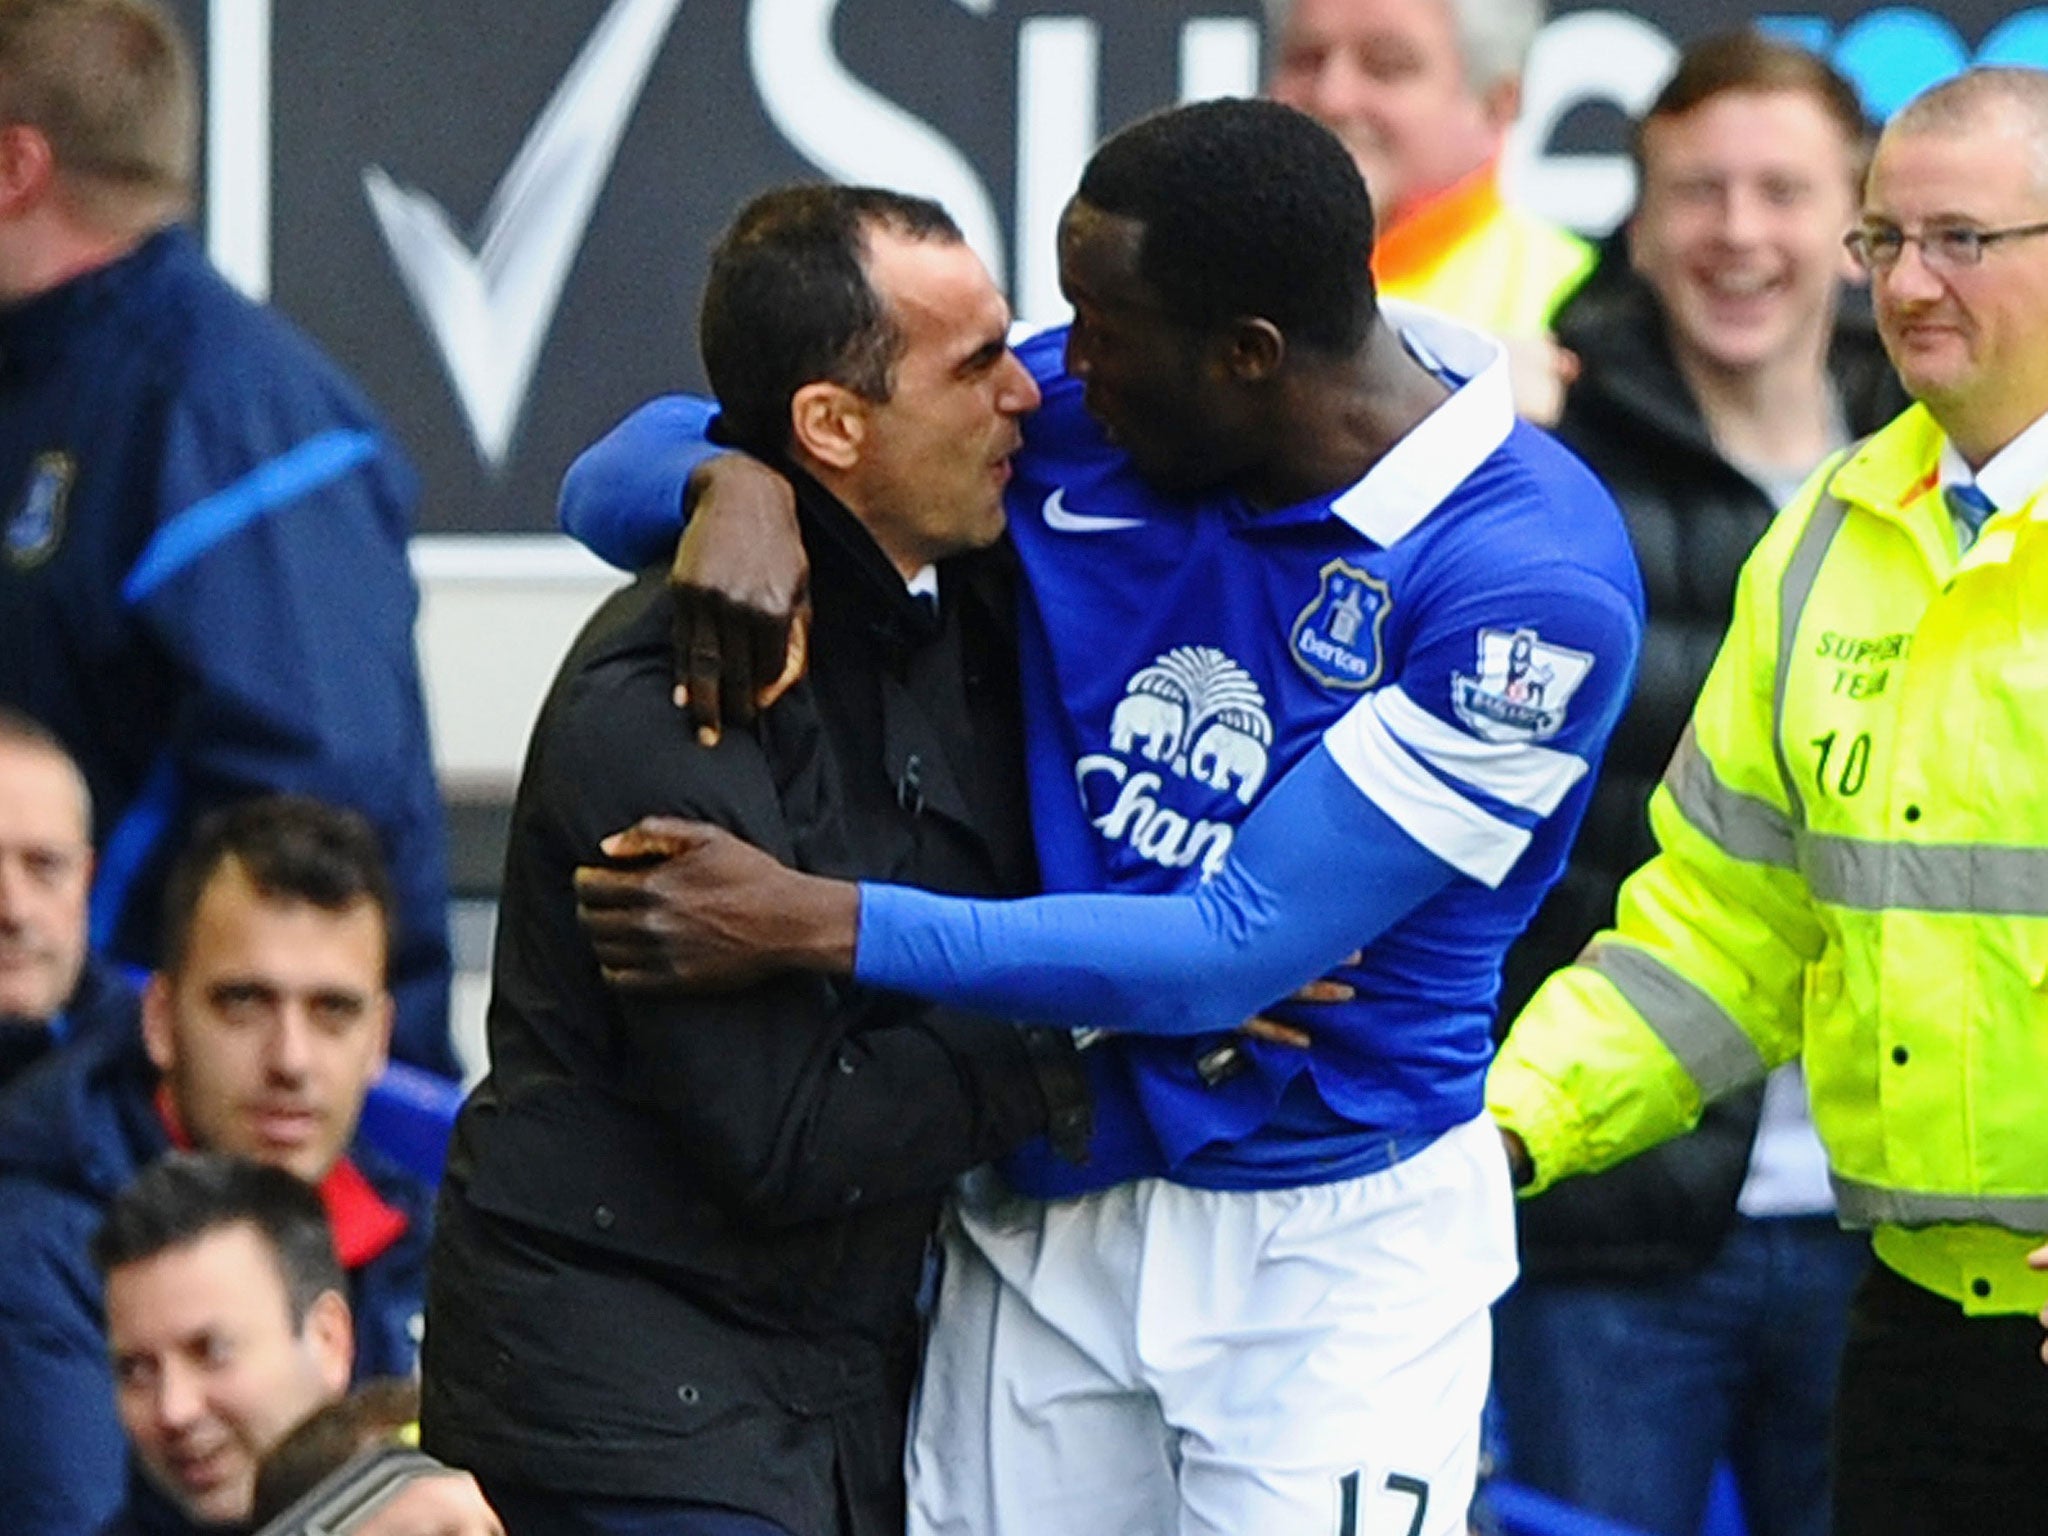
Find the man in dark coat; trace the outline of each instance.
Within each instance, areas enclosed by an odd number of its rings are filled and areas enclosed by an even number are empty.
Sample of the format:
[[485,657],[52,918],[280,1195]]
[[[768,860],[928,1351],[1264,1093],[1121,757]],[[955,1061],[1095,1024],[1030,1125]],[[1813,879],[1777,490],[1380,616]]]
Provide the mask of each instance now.
[[707,819],[799,866],[982,893],[1018,892],[1033,878],[1023,795],[1010,585],[1000,494],[1036,388],[1006,345],[1007,307],[948,217],[931,203],[858,188],[805,188],[768,194],[745,209],[718,248],[704,304],[702,347],[728,435],[789,473],[816,594],[817,669],[748,731],[700,744],[673,703],[670,603],[654,574],[607,603],[574,645],[539,720],[515,809],[490,1012],[491,1073],[464,1108],[451,1154],[429,1305],[423,1425],[429,1450],[476,1473],[511,1531],[895,1536],[904,1521],[900,1457],[918,1346],[917,1298],[938,1197],[952,1176],[1039,1133],[1085,1133],[1086,1097],[1069,1040],[794,974],[720,997],[614,997],[575,915],[574,877],[609,835],[657,812]]
[[[1866,135],[1855,90],[1814,55],[1748,32],[1693,43],[1637,130],[1640,204],[1593,279],[1559,316],[1559,335],[1582,361],[1557,431],[1604,479],[1623,511],[1643,570],[1649,617],[1635,693],[1609,753],[1566,872],[1507,961],[1500,1018],[1510,1022],[1540,982],[1612,922],[1621,880],[1654,851],[1645,811],[1728,625],[1739,568],[1775,513],[1824,458],[1891,418],[1905,402],[1866,313],[1844,302],[1842,238],[1854,217]],[[1733,1464],[1752,1532],[1780,1536],[1825,1530],[1827,1425],[1849,1294],[1864,1265],[1865,1243],[1838,1230],[1796,1067],[1768,1086],[1716,1102],[1694,1132],[1597,1177],[1570,1181],[1521,1206],[1522,1284],[1498,1307],[1498,1375],[1510,1476],[1652,1533],[1697,1531],[1717,1460]]]
[[392,969],[398,1057],[451,1078],[459,1069],[449,1034],[446,840],[412,632],[418,599],[406,552],[419,483],[401,448],[353,383],[279,312],[247,298],[213,267],[185,219],[193,202],[201,92],[175,7],[153,0],[0,0],[0,123],[11,149],[0,187],[0,701],[24,710],[63,738],[92,788],[99,815],[91,932],[100,953],[141,967],[157,962],[163,885],[173,860],[208,811],[260,793],[292,792],[358,808],[377,826],[396,891]]
[[111,1201],[138,1173],[174,1146],[226,1151],[286,1169],[321,1193],[348,1273],[363,1375],[406,1374],[413,1368],[429,1225],[425,1188],[366,1148],[349,1146],[365,1092],[384,1065],[394,1007],[385,986],[390,896],[375,831],[357,814],[286,796],[247,801],[206,821],[174,872],[167,900],[164,967],[146,989],[141,1027],[112,1028],[51,1054],[0,1096],[0,1423],[0,1503],[9,1536],[91,1536],[122,1502],[128,1464],[103,1337],[102,1290],[87,1248]]

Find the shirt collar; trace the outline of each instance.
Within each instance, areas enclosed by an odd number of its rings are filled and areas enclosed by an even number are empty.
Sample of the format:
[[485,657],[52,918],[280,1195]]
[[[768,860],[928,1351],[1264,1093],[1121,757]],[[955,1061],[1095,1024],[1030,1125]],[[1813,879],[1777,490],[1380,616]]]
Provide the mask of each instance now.
[[2026,505],[2048,484],[2048,414],[2038,418],[1973,474],[1950,440],[1944,440],[1940,457],[1939,484],[1944,488],[1975,483],[1997,509],[2005,510]]
[[1330,510],[1376,544],[1389,547],[1418,525],[1503,444],[1516,423],[1504,348],[1492,338],[1422,306],[1383,298],[1379,310],[1420,362],[1454,386],[1454,392],[1378,460],[1360,480],[1330,499]]

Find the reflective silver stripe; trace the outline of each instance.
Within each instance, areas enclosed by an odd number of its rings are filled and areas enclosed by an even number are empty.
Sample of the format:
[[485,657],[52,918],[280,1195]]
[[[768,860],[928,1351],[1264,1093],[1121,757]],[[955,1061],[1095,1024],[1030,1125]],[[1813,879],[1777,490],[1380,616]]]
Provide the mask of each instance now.
[[1733,859],[1796,868],[1796,829],[1783,812],[1761,799],[1733,790],[1722,782],[1697,744],[1693,724],[1688,723],[1664,775],[1664,783],[1687,820]]
[[[1824,487],[1784,571],[1780,589],[1778,645],[1773,687],[1772,745],[1789,806],[1798,820],[1804,822],[1803,803],[1783,744],[1785,699],[1797,628],[1832,540],[1846,518],[1846,503]],[[1860,446],[1859,442],[1834,462],[1828,478]]]
[[1762,1077],[1766,1069],[1759,1051],[1730,1014],[1700,988],[1662,962],[1640,950],[1628,946],[1595,942],[1584,952],[1579,962],[1607,977],[1685,1067],[1705,1100]]
[[1801,839],[1800,868],[1815,899],[1859,910],[1890,910],[2012,916],[2048,917],[2048,848],[1987,845],[1933,845],[1893,843],[1808,834]]
[[1939,1195],[1880,1188],[1830,1173],[1841,1221],[1846,1227],[1867,1228],[1881,1224],[1908,1227],[1967,1223],[1995,1226],[2030,1235],[2048,1231],[2048,1197]]

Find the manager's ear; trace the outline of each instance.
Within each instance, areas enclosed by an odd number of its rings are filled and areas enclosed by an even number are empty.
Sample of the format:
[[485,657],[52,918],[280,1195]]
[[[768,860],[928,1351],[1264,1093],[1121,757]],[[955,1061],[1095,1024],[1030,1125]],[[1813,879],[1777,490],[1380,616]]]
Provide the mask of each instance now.
[[868,402],[846,386],[828,381],[816,381],[800,386],[791,399],[792,448],[821,464],[838,471],[849,471],[858,463],[867,433]]

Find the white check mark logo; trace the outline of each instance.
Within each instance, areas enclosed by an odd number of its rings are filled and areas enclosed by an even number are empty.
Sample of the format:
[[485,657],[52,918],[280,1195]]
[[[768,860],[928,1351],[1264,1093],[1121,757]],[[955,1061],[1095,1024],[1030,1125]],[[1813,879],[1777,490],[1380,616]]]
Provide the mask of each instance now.
[[535,123],[490,199],[474,255],[439,203],[425,193],[398,184],[378,165],[363,171],[364,189],[402,279],[437,345],[481,456],[494,468],[503,465],[547,334],[622,136],[682,0],[614,0]]
[[1141,526],[1143,519],[1087,514],[1070,511],[1064,506],[1064,488],[1055,488],[1044,500],[1041,510],[1044,521],[1049,528],[1059,532],[1083,534],[1113,531]]

